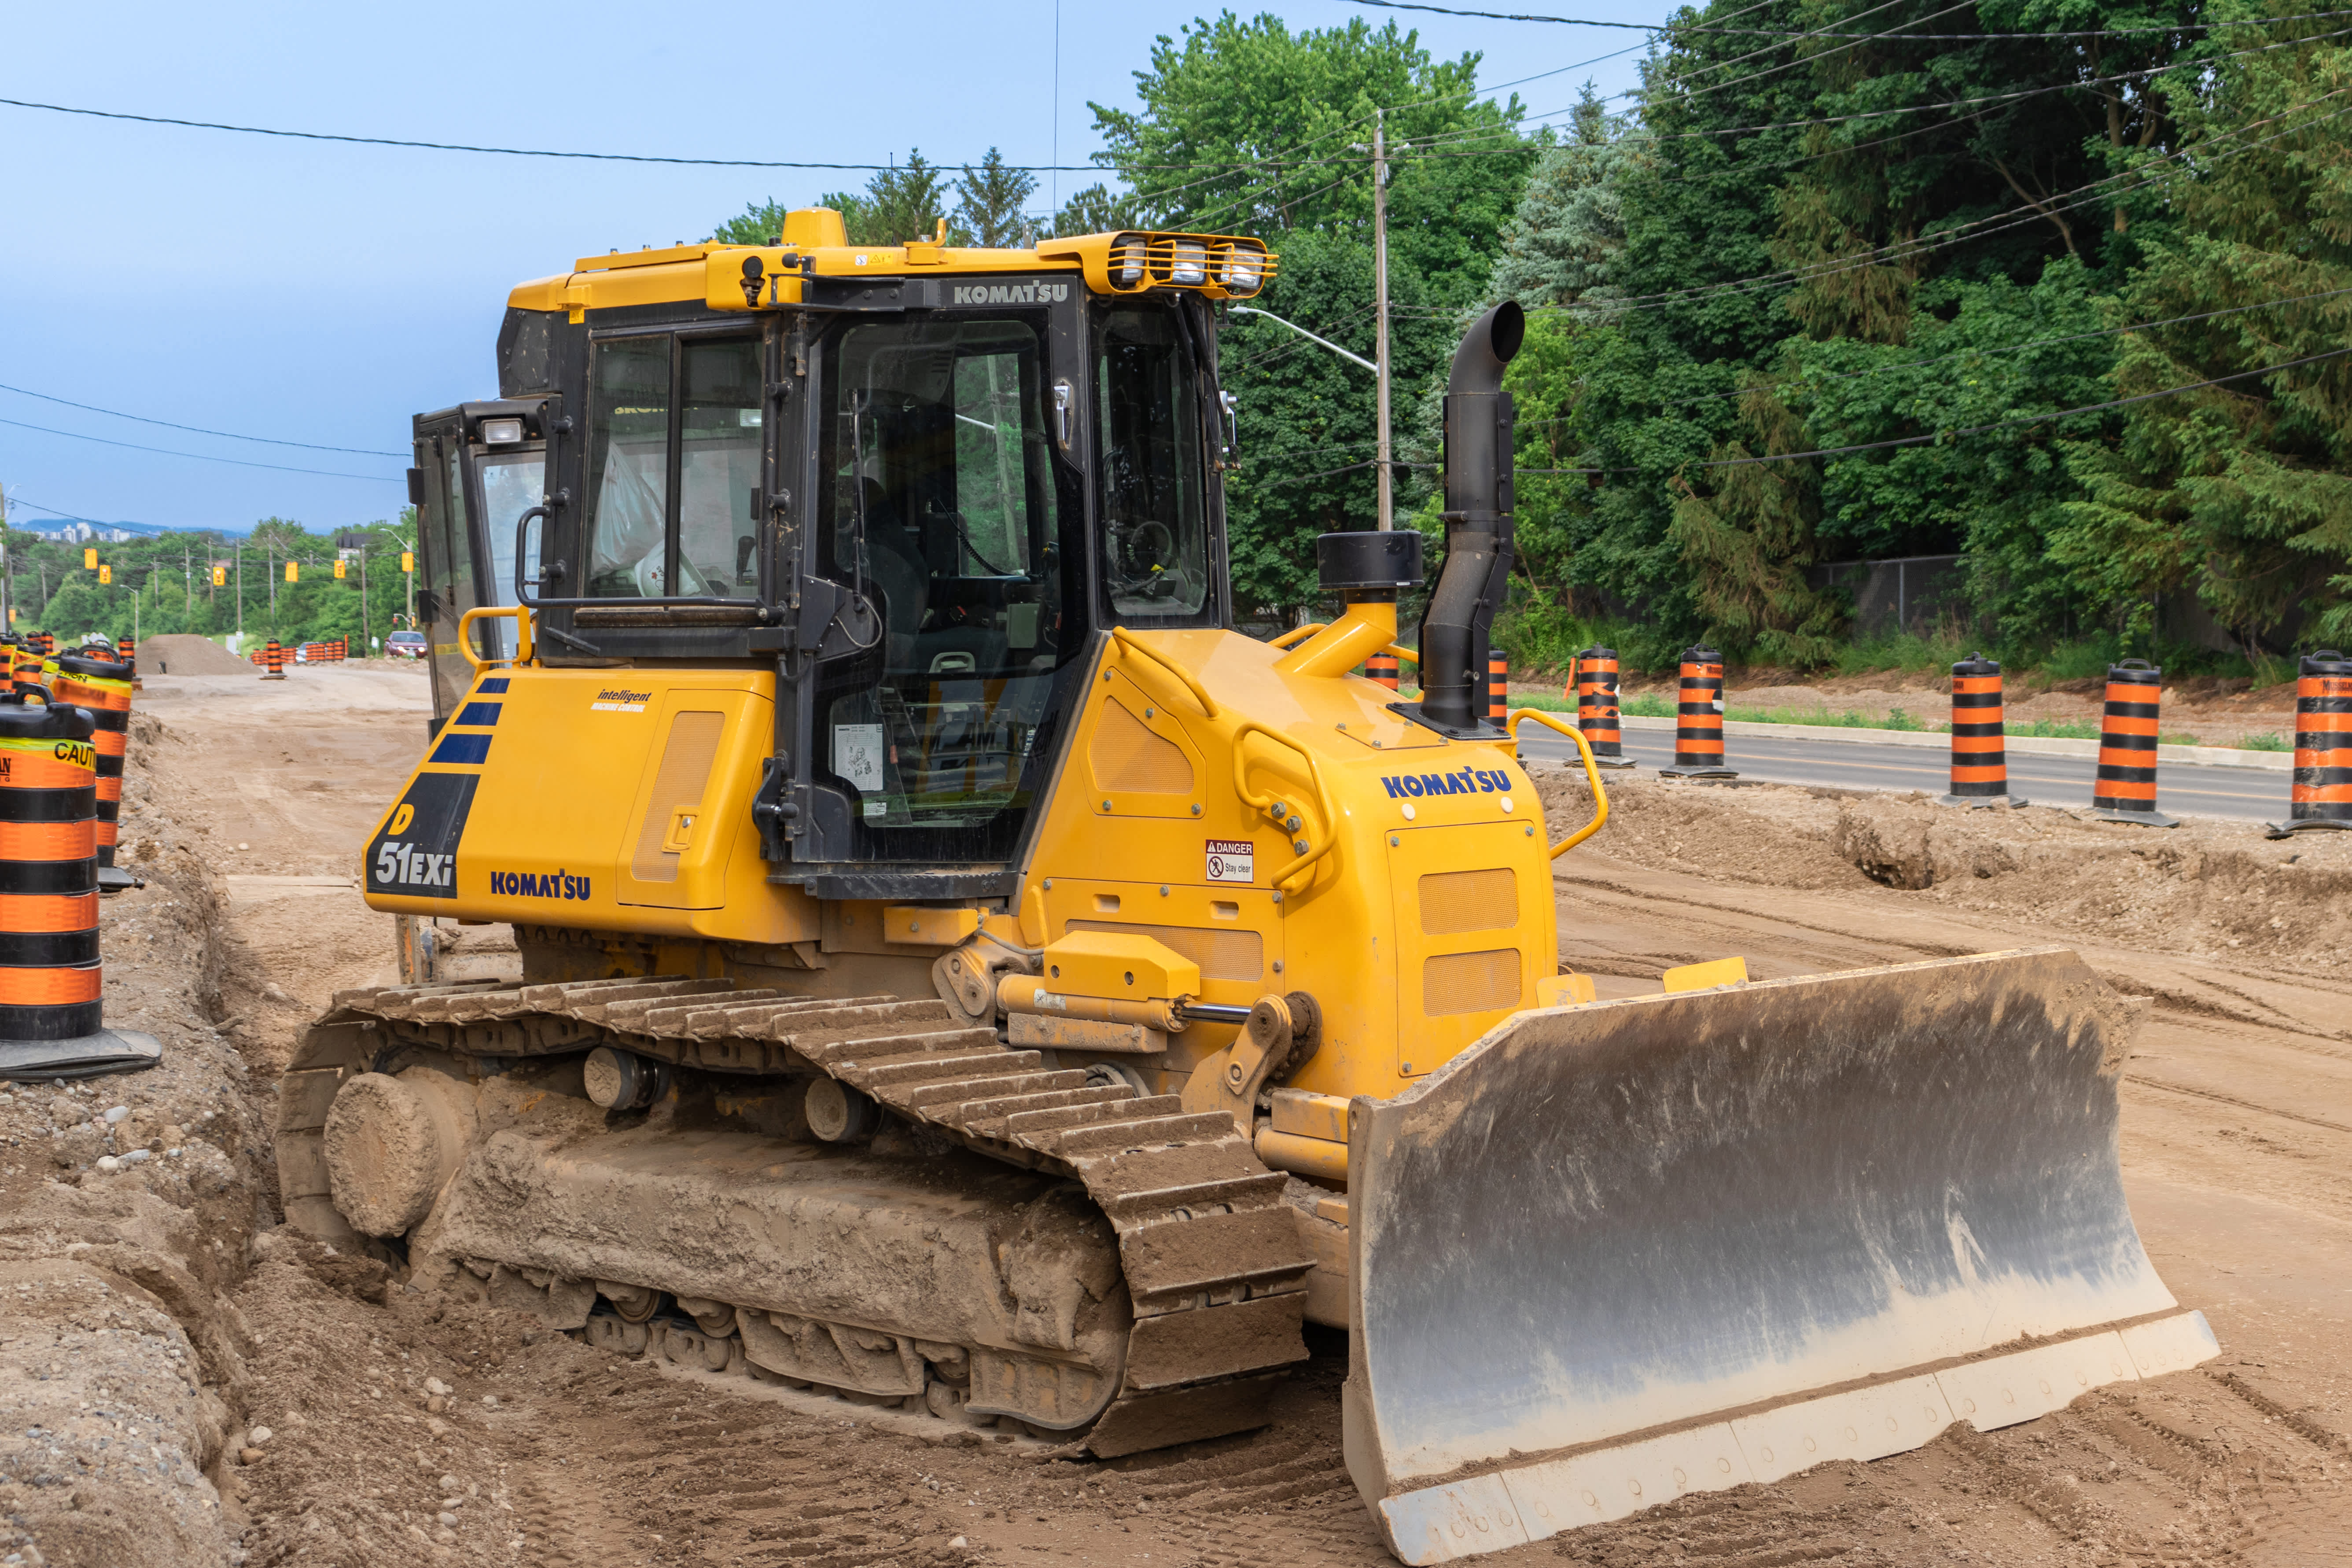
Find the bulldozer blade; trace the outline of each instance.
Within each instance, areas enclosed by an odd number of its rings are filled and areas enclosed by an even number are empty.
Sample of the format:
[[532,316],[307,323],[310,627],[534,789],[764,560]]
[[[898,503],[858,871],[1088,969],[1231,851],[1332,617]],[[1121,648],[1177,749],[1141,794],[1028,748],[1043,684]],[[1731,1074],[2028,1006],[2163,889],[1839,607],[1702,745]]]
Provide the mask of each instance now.
[[2189,1367],[2218,1352],[2202,1314],[2180,1310],[2142,1249],[2121,1188],[2117,1087],[2132,1023],[2129,1007],[2070,952],[2047,947],[1519,1013],[1394,1100],[1357,1100],[1350,1116],[1351,1365],[1342,1401],[1347,1464],[1395,1554],[1416,1565],[1500,1549],[1701,1492],[1918,1447],[1956,1421],[1991,1430],[2060,1408],[2090,1388]]

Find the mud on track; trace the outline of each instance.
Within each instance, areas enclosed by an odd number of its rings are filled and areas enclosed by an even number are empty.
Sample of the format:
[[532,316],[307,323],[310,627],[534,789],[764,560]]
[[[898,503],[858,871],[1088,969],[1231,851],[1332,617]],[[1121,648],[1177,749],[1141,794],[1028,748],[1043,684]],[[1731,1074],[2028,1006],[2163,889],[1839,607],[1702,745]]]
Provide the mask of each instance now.
[[[2326,845],[2262,847],[2254,834],[2121,837],[2109,887],[2070,825],[1978,814],[1964,825],[1913,820],[1901,802],[1846,802],[1795,789],[1696,790],[1627,783],[1611,829],[1559,866],[1564,958],[1616,994],[1648,988],[1665,965],[1738,952],[1768,976],[2039,942],[2065,941],[2127,993],[2153,998],[2126,1092],[2126,1173],[2144,1235],[2175,1294],[2210,1315],[2225,1352],[2205,1370],[2082,1400],[2064,1413],[1986,1436],[1958,1430],[1919,1452],[1688,1502],[1493,1559],[1618,1564],[2310,1563],[2352,1559],[2352,1412],[2339,1372],[2352,1347],[2352,977],[2343,964],[2341,895],[2297,903],[2285,876],[2337,869]],[[688,1564],[1383,1564],[1340,1458],[1337,1413],[1345,1342],[1325,1333],[1264,1432],[1106,1464],[1068,1460],[1045,1445],[750,1383],[617,1361],[513,1315],[412,1292],[376,1267],[265,1226],[275,1187],[260,1140],[222,1143],[228,1186],[183,1226],[191,1257],[222,1240],[214,1308],[141,1307],[196,1328],[141,1342],[163,1367],[176,1343],[219,1405],[220,1447],[200,1468],[221,1500],[215,1555],[152,1553],[152,1563]],[[119,899],[107,907],[110,994],[163,999],[226,1036],[191,1023],[172,1069],[252,1125],[300,1024],[335,989],[386,977],[390,921],[365,910],[350,883],[359,845],[423,743],[424,683],[410,673],[343,668],[264,687],[238,677],[150,679],[142,706],[165,727],[132,761],[152,779],[124,835],[169,837],[223,900],[208,948]],[[29,1363],[61,1349],[71,1303],[23,1300],[0,1279],[1,1559],[30,1531],[48,1563],[132,1562],[73,1528],[143,1496],[110,1477],[30,1487],[9,1458]],[[1926,886],[1898,887],[1855,866],[1862,826],[1928,868]],[[64,1246],[5,1224],[17,1177],[0,1178],[0,1261]],[[44,1164],[74,1203],[111,1190]],[[499,932],[465,930],[480,963],[500,963]],[[256,1426],[273,1436],[239,1464]]]

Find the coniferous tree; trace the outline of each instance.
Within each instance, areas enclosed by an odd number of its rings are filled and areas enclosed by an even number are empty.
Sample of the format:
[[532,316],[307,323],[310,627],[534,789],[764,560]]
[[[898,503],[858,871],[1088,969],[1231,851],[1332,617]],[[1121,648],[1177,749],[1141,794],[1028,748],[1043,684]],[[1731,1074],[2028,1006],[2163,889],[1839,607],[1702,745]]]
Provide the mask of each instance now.
[[1037,180],[1026,171],[1008,166],[996,148],[991,146],[978,168],[966,163],[955,186],[959,201],[955,220],[971,245],[996,248],[1025,247],[1034,242],[1037,223],[1024,211],[1036,189]]
[[[2244,29],[2200,48],[2163,84],[2185,125],[2184,146],[2202,177],[2178,182],[2169,233],[2125,294],[2125,320],[2175,322],[2123,336],[2114,394],[2133,396],[2227,376],[2226,384],[2136,405],[2123,414],[2120,438],[2072,444],[2066,459],[2088,495],[2069,507],[2053,553],[2105,602],[2126,631],[2151,630],[2156,595],[2195,591],[2251,652],[2352,635],[2352,355],[2342,352],[2352,340],[2352,140],[2341,98],[2352,85],[2352,49],[2331,38],[2208,64],[2198,57],[2246,47]],[[2314,37],[2338,25],[2316,18],[2278,28],[2279,37]],[[2316,362],[2261,376],[2243,373],[2317,354]],[[2175,318],[2230,311],[2190,322]]]

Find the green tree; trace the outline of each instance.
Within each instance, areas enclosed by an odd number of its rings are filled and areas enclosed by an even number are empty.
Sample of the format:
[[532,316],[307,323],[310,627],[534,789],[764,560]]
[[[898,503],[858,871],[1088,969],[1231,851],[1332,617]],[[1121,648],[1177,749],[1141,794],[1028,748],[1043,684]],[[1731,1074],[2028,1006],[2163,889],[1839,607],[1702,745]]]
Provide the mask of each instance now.
[[958,198],[956,222],[971,245],[993,248],[1023,248],[1034,243],[1037,225],[1024,210],[1037,188],[1034,176],[1023,170],[1006,165],[996,147],[991,146],[979,166],[963,165],[961,178],[954,184]]
[[1138,221],[1130,198],[1113,193],[1106,184],[1097,183],[1076,193],[1053,219],[1052,233],[1055,237],[1112,232],[1134,226]]
[[748,204],[743,213],[719,225],[711,236],[712,241],[722,245],[764,246],[780,239],[790,207],[772,199]]
[[[2184,144],[2201,177],[2178,183],[2171,231],[2125,294],[2125,319],[2155,322],[2224,310],[2232,313],[2127,334],[2112,379],[2116,395],[2129,397],[2227,376],[2225,384],[2130,406],[2116,435],[2071,445],[2067,465],[2086,492],[2054,534],[2052,552],[2112,605],[2122,631],[2149,631],[2156,594],[2194,591],[2250,649],[2284,647],[2296,634],[2336,641],[2352,634],[2352,148],[2338,100],[2352,85],[2352,49],[2319,36],[2336,23],[2314,17],[2278,31],[2314,39],[2305,47],[2206,62],[2227,47],[2201,46],[2163,85],[2185,125]],[[2315,355],[2333,356],[2263,376],[2245,373]],[[2241,48],[2246,29],[2222,35]]]
[[[874,172],[863,194],[835,192],[821,195],[815,205],[841,211],[851,245],[896,246],[912,239],[930,237],[950,209],[950,184],[944,172],[914,149],[906,163]],[[961,242],[962,236],[951,230],[950,241]]]

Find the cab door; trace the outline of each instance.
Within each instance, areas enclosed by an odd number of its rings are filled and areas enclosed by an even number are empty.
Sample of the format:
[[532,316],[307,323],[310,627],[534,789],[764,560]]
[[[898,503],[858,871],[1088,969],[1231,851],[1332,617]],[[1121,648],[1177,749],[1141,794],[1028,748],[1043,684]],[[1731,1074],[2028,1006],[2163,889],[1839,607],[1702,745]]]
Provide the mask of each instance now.
[[416,628],[425,634],[433,702],[433,731],[437,732],[470,685],[472,671],[458,647],[457,626],[464,611],[478,605],[473,533],[466,473],[464,421],[458,410],[418,418],[415,437],[418,481],[412,492],[417,505],[417,549]]
[[[516,557],[518,525],[525,512],[542,504],[546,489],[547,450],[542,405],[520,405],[505,404],[466,406],[465,488],[478,605],[510,606],[516,604]],[[476,653],[484,658],[512,658],[516,649],[516,627],[511,619],[501,617],[477,624]],[[537,542],[543,530],[532,529],[526,547],[522,572],[526,581],[537,578]]]

